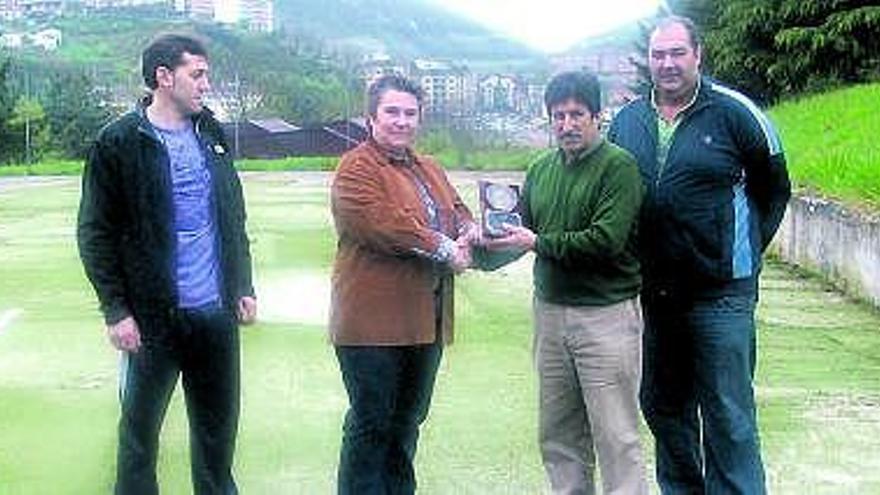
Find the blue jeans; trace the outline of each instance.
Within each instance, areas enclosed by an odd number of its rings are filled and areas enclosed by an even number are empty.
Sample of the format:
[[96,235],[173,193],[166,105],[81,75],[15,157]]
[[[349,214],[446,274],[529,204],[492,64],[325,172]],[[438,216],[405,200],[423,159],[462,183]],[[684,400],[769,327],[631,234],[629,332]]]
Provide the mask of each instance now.
[[641,402],[645,418],[656,439],[657,477],[663,494],[764,494],[765,487],[756,420],[756,411],[752,384],[755,362],[754,294],[734,295],[702,300],[681,300],[655,294],[646,296],[644,302],[646,324]]
[[416,486],[413,464],[420,424],[426,419],[442,352],[441,344],[435,343],[427,345],[407,346],[336,346],[336,352],[350,404],[345,420],[338,475],[338,494],[343,495],[381,495],[414,494]]

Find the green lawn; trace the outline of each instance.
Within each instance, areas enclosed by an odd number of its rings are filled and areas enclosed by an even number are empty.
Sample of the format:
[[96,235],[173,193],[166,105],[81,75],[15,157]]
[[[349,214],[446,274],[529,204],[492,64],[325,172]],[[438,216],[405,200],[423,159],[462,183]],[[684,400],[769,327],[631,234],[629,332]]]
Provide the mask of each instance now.
[[880,83],[851,87],[784,103],[771,109],[770,115],[779,128],[793,180],[800,189],[815,192],[853,204],[862,205],[875,209],[880,208],[880,139],[876,138],[880,126],[880,112],[876,111],[880,103]]
[[[75,177],[32,184],[21,179],[0,179],[0,322],[7,321],[0,331],[0,494],[109,494],[114,470],[117,354],[106,344],[93,296],[79,265],[72,235],[79,184]],[[333,494],[341,421],[347,402],[323,324],[334,243],[327,203],[327,175],[262,172],[245,176],[262,323],[243,330],[243,406],[236,469],[243,494]],[[818,282],[774,265],[767,270],[760,313],[760,359],[757,382],[761,425],[770,489],[776,494],[880,494],[880,374],[880,315],[824,289]],[[457,294],[457,342],[445,353],[430,417],[423,430],[417,466],[422,494],[546,494],[536,443],[535,380],[531,365],[530,265],[524,260],[493,274],[469,273],[462,277]],[[189,493],[186,427],[180,394],[171,406],[163,433],[159,472],[164,494]],[[474,193],[470,175],[464,197],[472,204]]]

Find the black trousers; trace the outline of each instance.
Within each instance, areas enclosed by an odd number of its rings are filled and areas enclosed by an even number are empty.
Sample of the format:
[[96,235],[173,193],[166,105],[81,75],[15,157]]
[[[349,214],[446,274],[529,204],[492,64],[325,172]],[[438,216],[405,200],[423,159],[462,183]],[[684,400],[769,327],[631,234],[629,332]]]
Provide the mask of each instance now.
[[236,494],[237,490],[232,474],[232,466],[239,411],[240,364],[237,322],[229,310],[218,309],[203,311],[181,310],[160,322],[138,322],[142,335],[142,345],[138,352],[123,354],[120,384],[121,411],[115,494],[120,495],[153,495],[158,493],[156,466],[159,434],[167,407],[179,375],[182,379],[189,423],[192,477],[194,493],[199,495]]
[[336,346],[336,352],[350,404],[345,420],[338,475],[338,494],[343,495],[380,495],[414,494],[416,486],[413,465],[420,425],[427,417],[436,376],[442,353],[442,345],[436,343],[428,345],[408,346]]

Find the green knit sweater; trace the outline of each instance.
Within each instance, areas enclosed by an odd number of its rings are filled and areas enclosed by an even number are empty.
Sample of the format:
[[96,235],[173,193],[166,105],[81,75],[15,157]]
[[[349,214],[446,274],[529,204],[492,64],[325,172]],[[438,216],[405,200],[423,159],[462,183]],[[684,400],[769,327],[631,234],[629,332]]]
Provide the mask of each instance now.
[[570,163],[564,163],[562,151],[548,152],[533,163],[528,172],[523,192],[525,224],[537,234],[535,249],[537,255],[534,267],[535,296],[546,302],[567,305],[600,306],[616,303],[636,296],[640,289],[641,280],[636,250],[637,219],[643,193],[643,186],[635,160],[630,154],[613,144],[603,140]]

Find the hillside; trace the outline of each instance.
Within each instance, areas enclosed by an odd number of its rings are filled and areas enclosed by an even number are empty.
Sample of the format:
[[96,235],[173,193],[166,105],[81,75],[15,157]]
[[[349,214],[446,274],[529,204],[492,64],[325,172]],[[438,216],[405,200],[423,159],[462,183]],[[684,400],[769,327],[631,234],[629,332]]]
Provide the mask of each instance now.
[[544,59],[538,52],[465,18],[423,1],[375,0],[326,0],[320,3],[309,0],[285,0],[276,2],[276,14],[280,27],[292,36],[302,36],[323,40],[339,49],[362,53],[382,52],[402,58],[443,58],[470,63],[505,63],[511,65],[520,65],[540,62]]
[[851,203],[880,210],[880,142],[877,138],[877,133],[880,128],[880,115],[877,111],[877,103],[880,99],[880,83],[851,87],[780,104],[770,110],[771,117],[779,128],[793,181],[802,190],[812,191]]
[[300,53],[285,44],[280,36],[249,32],[233,27],[209,23],[195,22],[168,10],[157,8],[129,8],[109,12],[84,14],[74,14],[52,19],[46,25],[60,29],[63,33],[63,42],[58,51],[49,53],[33,50],[25,50],[21,55],[23,59],[49,64],[85,67],[93,74],[128,74],[139,75],[139,57],[142,49],[157,33],[171,31],[195,32],[208,41],[214,72],[246,68],[278,68],[294,58],[301,62],[316,61],[319,57],[313,53]]
[[638,23],[632,22],[602,34],[586,38],[575,44],[563,53],[570,55],[583,53],[595,48],[612,46],[624,48],[631,48],[635,47],[637,42],[642,36],[641,28]]
[[[346,55],[359,59],[360,55],[380,52],[405,59],[420,58],[441,58],[470,63],[523,65],[543,62],[544,56],[523,44],[483,27],[477,23],[421,0],[326,0],[318,3],[310,0],[276,0],[276,23],[279,29],[274,37],[279,45],[320,57]],[[109,12],[92,12],[87,16],[74,12],[45,22],[43,27],[57,27],[63,31],[63,42],[59,51],[54,54],[39,54],[40,58],[68,63],[100,66],[98,70],[123,70],[129,67],[126,63],[158,31],[176,29],[204,31],[208,24],[200,28],[190,20],[167,8],[148,6],[119,9]],[[0,31],[33,30],[37,28],[33,23],[18,21],[0,21]],[[236,37],[244,36],[243,32],[237,32]]]
[[26,84],[30,93],[41,99],[48,93],[54,75],[62,71],[85,73],[116,107],[126,109],[143,88],[140,72],[140,55],[143,48],[157,33],[169,31],[194,32],[207,41],[212,65],[212,84],[217,94],[223,94],[228,99],[237,95],[256,95],[246,109],[251,117],[278,116],[300,124],[345,116],[350,101],[345,97],[347,88],[354,87],[355,82],[337,61],[317,51],[300,50],[290,44],[279,34],[252,33],[234,27],[195,22],[165,9],[153,8],[133,8],[87,15],[73,14],[51,20],[47,25],[62,30],[63,42],[60,49],[54,52],[44,52],[34,48],[2,54],[12,58],[11,84],[14,93],[22,93]]

